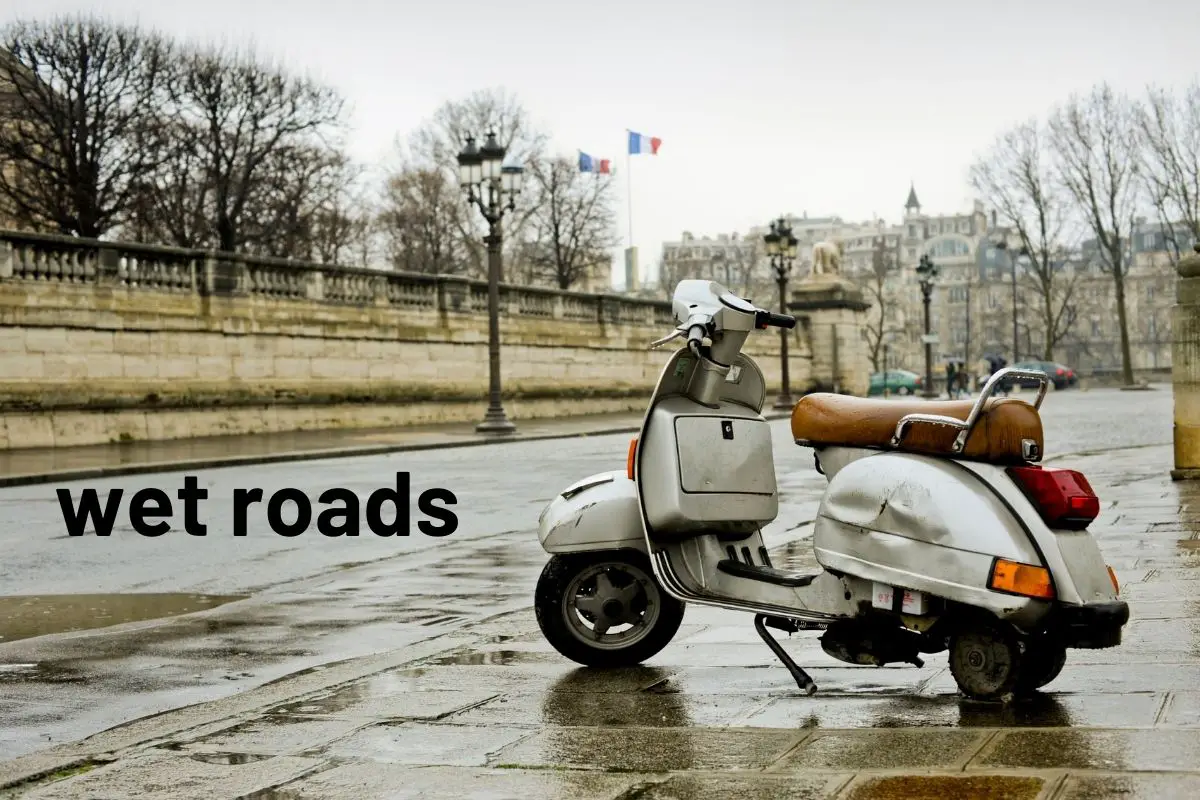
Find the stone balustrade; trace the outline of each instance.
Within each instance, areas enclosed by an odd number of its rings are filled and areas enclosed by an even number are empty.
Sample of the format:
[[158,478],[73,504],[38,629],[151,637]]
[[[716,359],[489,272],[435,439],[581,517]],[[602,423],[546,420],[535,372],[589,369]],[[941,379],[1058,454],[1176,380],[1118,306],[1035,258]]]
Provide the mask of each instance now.
[[[477,420],[487,405],[487,283],[460,277],[338,267],[194,250],[0,231],[0,449],[239,433]],[[513,419],[641,409],[667,355],[646,346],[675,327],[669,302],[502,284],[500,313],[505,407]],[[793,388],[800,393],[810,386],[811,353],[804,326],[798,326],[789,352]],[[753,336],[746,350],[759,362],[773,391],[779,383],[778,335]]]
[[[324,303],[487,315],[487,282],[459,277],[328,266],[268,258],[0,230],[0,279],[190,294],[240,296],[312,301]],[[510,316],[672,327],[671,303],[610,295],[588,294],[537,287],[501,285],[501,313]]]

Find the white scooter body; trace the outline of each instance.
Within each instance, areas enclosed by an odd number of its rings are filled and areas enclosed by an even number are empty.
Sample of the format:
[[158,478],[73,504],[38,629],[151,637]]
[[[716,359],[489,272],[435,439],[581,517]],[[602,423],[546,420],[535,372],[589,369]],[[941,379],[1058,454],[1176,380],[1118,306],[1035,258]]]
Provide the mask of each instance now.
[[[997,620],[1012,626],[1023,650],[1056,619],[1068,619],[1054,631],[1064,647],[1105,647],[1117,644],[1128,613],[1094,538],[1085,530],[1052,529],[1004,466],[958,458],[876,448],[816,445],[816,463],[829,481],[814,525],[813,548],[823,571],[815,575],[790,574],[773,567],[760,529],[778,515],[778,497],[769,425],[761,413],[767,391],[760,368],[739,349],[764,314],[710,281],[682,281],[675,292],[676,317],[692,340],[703,330],[710,349],[693,342],[673,354],[662,371],[633,450],[629,470],[591,476],[570,487],[543,509],[538,536],[547,553],[566,554],[636,551],[648,556],[657,585],[677,600],[755,613],[758,631],[808,692],[816,688],[767,635],[762,623],[784,630],[827,629],[826,652],[852,663],[920,662],[915,653],[945,650],[951,618],[960,629],[968,619]],[[988,588],[998,560],[1047,569],[1054,589],[1051,600]],[[1040,406],[1048,380],[1045,375],[1009,369],[994,376],[979,398],[967,426],[1003,376],[1036,377],[1043,381],[1035,407]],[[917,414],[900,425],[947,424],[969,431],[962,421]],[[891,642],[890,624],[914,634]],[[1032,442],[1026,445],[1030,463],[1041,458]],[[1064,616],[1063,608],[1096,613]]]

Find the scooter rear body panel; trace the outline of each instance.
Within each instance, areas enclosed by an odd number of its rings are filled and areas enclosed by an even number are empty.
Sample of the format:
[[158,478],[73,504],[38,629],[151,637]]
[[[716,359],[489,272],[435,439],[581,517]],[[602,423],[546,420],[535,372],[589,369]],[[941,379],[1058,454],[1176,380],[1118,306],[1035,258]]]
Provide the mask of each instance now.
[[859,458],[850,459],[846,453],[822,453],[822,462],[849,462],[832,476],[813,528],[816,560],[826,568],[895,587],[916,590],[959,603],[984,608],[1013,621],[1032,623],[1049,608],[1047,602],[994,592],[988,588],[988,579],[995,558],[1030,564],[1041,563],[1036,546],[1002,501],[974,474],[953,461],[903,453],[859,450]]

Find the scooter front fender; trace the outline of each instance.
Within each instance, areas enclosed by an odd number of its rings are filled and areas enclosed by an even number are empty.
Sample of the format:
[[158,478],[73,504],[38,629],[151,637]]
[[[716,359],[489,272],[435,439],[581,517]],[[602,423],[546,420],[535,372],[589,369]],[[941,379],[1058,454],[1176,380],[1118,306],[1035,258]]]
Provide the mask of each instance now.
[[635,483],[629,479],[623,470],[596,474],[579,481],[556,496],[544,509],[539,519],[539,540],[544,550],[551,554],[620,549],[634,549],[647,553]]

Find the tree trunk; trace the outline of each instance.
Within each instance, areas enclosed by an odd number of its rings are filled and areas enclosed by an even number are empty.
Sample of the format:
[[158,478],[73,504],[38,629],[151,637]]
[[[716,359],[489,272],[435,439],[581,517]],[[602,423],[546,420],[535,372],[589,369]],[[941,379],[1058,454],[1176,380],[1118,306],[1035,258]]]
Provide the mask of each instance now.
[[1044,317],[1044,335],[1043,360],[1048,361],[1053,361],[1053,342],[1054,338],[1053,333],[1054,320],[1053,307],[1053,299],[1051,291],[1048,290],[1043,293],[1044,307],[1043,311]]
[[1123,378],[1125,385],[1130,385],[1134,384],[1126,306],[1125,302],[1124,265],[1121,259],[1120,251],[1114,253],[1112,262],[1114,266],[1113,274],[1114,280],[1120,338],[1120,346],[1122,362]]
[[233,252],[235,243],[235,227],[227,214],[222,213],[218,215],[217,225],[218,243],[218,249],[223,252]]

